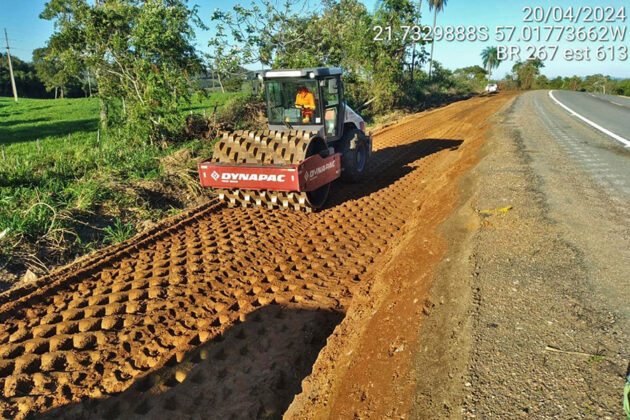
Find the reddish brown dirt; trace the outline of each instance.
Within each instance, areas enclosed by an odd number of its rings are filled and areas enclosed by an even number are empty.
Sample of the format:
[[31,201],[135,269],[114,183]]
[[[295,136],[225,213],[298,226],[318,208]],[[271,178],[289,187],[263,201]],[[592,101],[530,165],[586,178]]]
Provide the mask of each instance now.
[[[446,153],[426,172],[423,159],[409,165],[417,169],[404,178],[416,186],[418,192],[406,198],[414,204],[407,214],[408,221],[388,250],[388,258],[378,262],[384,262],[355,294],[352,305],[343,321],[337,328],[320,354],[313,368],[314,373],[303,381],[303,392],[296,397],[286,413],[284,418],[349,419],[394,419],[409,418],[416,381],[422,380],[422,371],[412,369],[415,353],[425,351],[419,336],[422,318],[429,315],[437,303],[428,299],[435,269],[446,251],[446,241],[435,231],[456,207],[458,192],[456,180],[478,161],[477,154],[486,138],[489,127],[488,118],[516,95],[502,95],[494,100],[475,99],[409,118],[407,124],[419,123],[435,127],[430,136],[461,139],[464,143],[453,153]],[[406,124],[392,129],[395,133]]]
[[314,214],[262,209],[228,209],[215,203],[170,221],[146,235],[82,260],[38,282],[36,286],[0,294],[0,415],[9,418],[44,412],[46,416],[74,418],[186,417],[229,418],[278,418],[290,407],[286,417],[385,417],[406,413],[414,381],[407,373],[422,313],[430,310],[431,302],[425,302],[434,266],[444,251],[444,243],[433,232],[453,207],[456,194],[453,180],[474,163],[475,155],[484,138],[486,119],[512,96],[504,95],[491,98],[477,98],[412,117],[377,134],[369,179],[357,185],[335,184],[327,210]]

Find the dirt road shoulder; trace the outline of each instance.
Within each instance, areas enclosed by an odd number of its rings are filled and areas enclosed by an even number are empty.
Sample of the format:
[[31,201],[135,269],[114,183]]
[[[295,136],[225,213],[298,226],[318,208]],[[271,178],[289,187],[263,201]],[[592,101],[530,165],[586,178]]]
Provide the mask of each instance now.
[[628,332],[623,330],[624,323],[592,286],[592,269],[585,260],[583,250],[566,238],[560,221],[552,219],[548,203],[553,190],[545,189],[544,181],[533,166],[524,139],[533,132],[524,127],[521,120],[526,100],[521,96],[502,114],[496,116],[494,131],[482,150],[483,160],[459,183],[463,191],[459,208],[441,229],[449,243],[449,252],[441,264],[431,294],[431,301],[442,302],[423,322],[418,355],[415,362],[415,373],[418,378],[412,418],[516,418],[521,416],[539,418],[619,418],[622,412],[621,398],[630,345]]

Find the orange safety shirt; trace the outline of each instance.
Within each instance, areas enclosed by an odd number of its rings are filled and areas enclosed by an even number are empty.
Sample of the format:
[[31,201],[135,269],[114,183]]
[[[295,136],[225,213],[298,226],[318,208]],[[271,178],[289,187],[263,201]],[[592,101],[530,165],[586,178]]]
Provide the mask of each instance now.
[[313,94],[309,91],[305,91],[301,92],[298,92],[296,97],[296,101],[295,102],[296,106],[301,106],[312,109],[315,109],[315,99]]

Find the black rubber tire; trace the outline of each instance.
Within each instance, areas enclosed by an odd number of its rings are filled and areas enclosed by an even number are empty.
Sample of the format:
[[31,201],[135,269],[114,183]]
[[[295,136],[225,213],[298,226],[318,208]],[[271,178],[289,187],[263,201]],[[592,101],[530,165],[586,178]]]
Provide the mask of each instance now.
[[371,153],[371,146],[369,138],[359,129],[352,129],[345,133],[342,142],[342,179],[347,182],[358,182],[363,178],[367,170],[369,160]]

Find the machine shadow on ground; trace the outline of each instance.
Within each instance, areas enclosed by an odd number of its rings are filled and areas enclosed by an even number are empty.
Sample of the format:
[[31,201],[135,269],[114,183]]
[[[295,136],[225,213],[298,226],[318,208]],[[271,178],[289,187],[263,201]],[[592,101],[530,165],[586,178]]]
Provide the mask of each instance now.
[[343,318],[344,314],[340,312],[281,306],[277,304],[270,304],[247,314],[245,321],[233,325],[223,334],[215,337],[184,355],[179,363],[174,355],[161,369],[142,377],[138,377],[125,392],[107,397],[87,399],[79,403],[58,407],[34,418],[110,419],[149,418],[153,419],[188,418],[209,418],[224,419],[259,418],[272,419],[281,418],[296,394],[301,393],[301,381],[311,373],[312,367],[321,349],[325,346],[327,338]]
[[334,207],[346,201],[359,199],[372,194],[393,184],[406,175],[415,170],[410,164],[438,152],[445,150],[457,150],[464,140],[428,138],[419,140],[403,145],[388,147],[375,151],[372,155],[365,180],[354,184],[344,182],[340,180],[335,182],[332,186],[326,208]]

